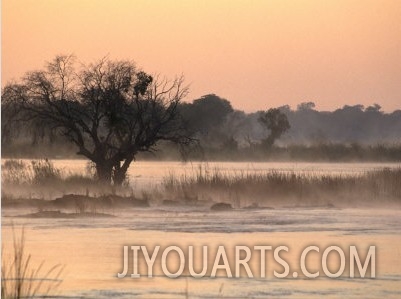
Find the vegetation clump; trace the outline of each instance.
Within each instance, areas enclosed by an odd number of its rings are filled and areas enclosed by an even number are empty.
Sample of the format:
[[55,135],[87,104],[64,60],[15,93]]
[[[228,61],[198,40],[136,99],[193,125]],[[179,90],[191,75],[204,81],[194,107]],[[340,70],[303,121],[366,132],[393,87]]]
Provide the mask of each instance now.
[[211,170],[201,167],[191,175],[186,174],[178,178],[171,174],[164,180],[164,188],[175,197],[185,198],[186,193],[201,200],[208,199],[232,204],[237,207],[245,207],[251,205],[262,207],[274,205],[279,206],[287,205],[302,206],[324,206],[328,207],[341,206],[379,205],[384,202],[401,203],[401,168],[370,171],[354,175],[331,174],[331,175],[273,171],[226,173],[217,169]]

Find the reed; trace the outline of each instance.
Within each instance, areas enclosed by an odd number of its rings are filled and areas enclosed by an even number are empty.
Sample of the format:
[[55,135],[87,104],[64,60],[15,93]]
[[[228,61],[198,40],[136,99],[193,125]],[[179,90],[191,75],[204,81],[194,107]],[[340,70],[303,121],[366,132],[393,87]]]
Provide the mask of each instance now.
[[105,184],[101,184],[96,178],[91,168],[87,167],[86,172],[79,174],[69,172],[63,169],[57,169],[50,160],[44,159],[42,160],[33,160],[29,162],[21,160],[6,160],[2,166],[2,192],[8,194],[14,194],[14,196],[22,198],[28,198],[32,197],[41,198],[52,199],[58,196],[71,193],[76,194],[96,195],[109,194],[116,192],[123,194],[131,191],[127,184],[117,188]]
[[307,202],[311,200],[315,201],[323,199],[344,199],[353,200],[357,198],[372,202],[384,199],[401,200],[401,168],[370,171],[354,175],[346,175],[342,174],[328,175],[316,173],[302,173],[273,171],[255,172],[224,172],[218,169],[211,170],[206,167],[201,167],[190,174],[185,174],[178,177],[173,174],[168,175],[163,181],[163,185],[167,193],[183,199],[189,198],[210,199],[218,198],[235,204],[238,200],[244,204],[255,203],[265,203],[287,199],[296,200]]
[[12,226],[13,236],[13,252],[6,254],[3,246],[2,249],[1,285],[1,298],[11,298],[15,299],[20,298],[44,297],[56,290],[62,281],[60,277],[63,271],[63,267],[59,265],[52,266],[45,271],[44,262],[40,263],[38,267],[34,267],[31,262],[31,255],[26,252],[25,239],[25,231],[23,227],[19,236],[17,236],[14,226]]

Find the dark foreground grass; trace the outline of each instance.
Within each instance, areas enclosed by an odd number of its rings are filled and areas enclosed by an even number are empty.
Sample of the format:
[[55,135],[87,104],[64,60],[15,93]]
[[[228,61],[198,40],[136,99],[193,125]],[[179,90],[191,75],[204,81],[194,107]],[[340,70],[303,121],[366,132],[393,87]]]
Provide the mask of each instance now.
[[31,256],[26,250],[25,241],[25,231],[23,227],[19,236],[18,236],[13,225],[13,244],[11,252],[5,252],[4,246],[2,249],[1,282],[1,298],[11,299],[26,298],[43,298],[55,292],[61,283],[62,281],[60,278],[64,268],[60,265],[55,265],[45,270],[44,261],[36,267],[32,265]]

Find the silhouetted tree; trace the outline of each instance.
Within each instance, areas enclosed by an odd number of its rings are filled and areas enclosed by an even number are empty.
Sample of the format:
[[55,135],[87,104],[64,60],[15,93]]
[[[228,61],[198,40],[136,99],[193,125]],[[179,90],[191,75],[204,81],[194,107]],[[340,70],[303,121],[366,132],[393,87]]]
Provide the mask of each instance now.
[[218,96],[214,94],[203,95],[200,99],[195,99],[192,104],[185,103],[181,108],[183,116],[187,122],[188,126],[195,132],[203,134],[208,134],[217,130],[222,126],[225,121],[227,116],[234,111],[229,101]]
[[313,102],[303,102],[297,105],[297,110],[313,110],[315,107],[315,103]]
[[371,106],[368,106],[365,110],[365,112],[375,112],[380,113],[381,108],[383,108],[378,104],[376,103]]
[[265,126],[270,131],[268,137],[262,141],[262,145],[266,147],[266,148],[270,148],[274,143],[276,139],[280,138],[282,134],[284,134],[289,128],[290,130],[290,125],[286,115],[276,108],[272,108],[267,111],[262,113],[258,120],[261,124]]
[[5,88],[2,93],[1,110],[1,141],[2,145],[8,143],[16,134],[19,130],[19,123],[17,120],[20,114],[21,110],[18,106],[14,104],[14,99],[11,92],[9,95],[10,90],[7,88]]
[[187,93],[187,88],[183,86],[183,77],[170,81],[157,79],[137,69],[132,61],[112,61],[106,58],[86,66],[77,71],[74,66],[74,58],[70,56],[58,56],[42,70],[27,73],[19,83],[10,84],[4,88],[3,97],[8,101],[13,101],[18,109],[23,111],[20,119],[46,128],[49,132],[62,135],[78,147],[78,153],[95,163],[99,180],[119,185],[124,181],[128,168],[139,152],[153,151],[158,141],[165,140],[184,145],[189,144],[192,140],[182,127],[177,108],[181,100]]

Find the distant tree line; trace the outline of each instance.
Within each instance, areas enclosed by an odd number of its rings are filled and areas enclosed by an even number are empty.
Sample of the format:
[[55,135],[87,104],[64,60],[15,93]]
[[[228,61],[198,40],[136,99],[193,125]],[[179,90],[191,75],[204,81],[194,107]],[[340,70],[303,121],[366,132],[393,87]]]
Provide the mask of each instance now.
[[316,111],[314,102],[304,102],[299,104],[295,110],[286,105],[276,108],[249,113],[233,109],[229,101],[212,94],[181,105],[182,113],[192,131],[196,132],[208,159],[221,160],[273,160],[340,161],[401,161],[401,109],[388,113],[383,112],[378,104],[366,107],[359,105],[351,106],[347,105],[333,111]]
[[[315,110],[313,102],[301,103],[294,111],[287,106],[251,113],[235,110],[229,101],[211,93],[191,102],[180,102],[177,109],[181,117],[182,126],[191,137],[199,141],[200,147],[194,146],[187,153],[187,158],[218,160],[286,160],[290,159],[312,161],[316,160],[327,161],[401,161],[401,111],[397,110],[391,113],[384,113],[378,104],[365,108],[360,105],[348,106],[329,112]],[[18,137],[9,138],[16,133],[12,129],[19,125],[13,122],[16,108],[10,105],[2,108],[2,131],[10,130],[10,132],[2,135],[2,143],[3,155],[30,156],[75,157],[75,148],[69,143],[57,136],[48,136],[39,128],[32,125],[22,126]],[[152,154],[140,153],[139,159],[180,159],[180,146],[161,141]],[[276,120],[268,124],[266,120],[266,114],[270,114],[269,120]]]

